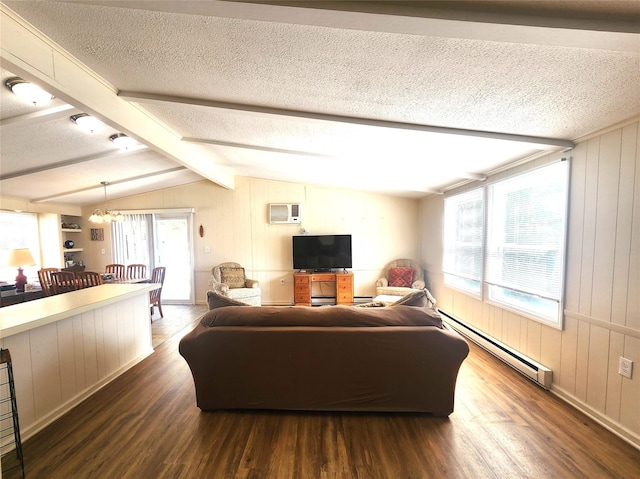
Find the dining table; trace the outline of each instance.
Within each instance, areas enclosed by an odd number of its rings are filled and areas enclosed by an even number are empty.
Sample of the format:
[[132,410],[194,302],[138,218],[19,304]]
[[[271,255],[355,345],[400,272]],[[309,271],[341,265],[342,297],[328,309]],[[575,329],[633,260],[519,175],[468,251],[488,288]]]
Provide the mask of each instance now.
[[102,279],[103,283],[108,284],[132,284],[149,283],[151,278],[114,278],[111,274],[107,273],[102,274]]

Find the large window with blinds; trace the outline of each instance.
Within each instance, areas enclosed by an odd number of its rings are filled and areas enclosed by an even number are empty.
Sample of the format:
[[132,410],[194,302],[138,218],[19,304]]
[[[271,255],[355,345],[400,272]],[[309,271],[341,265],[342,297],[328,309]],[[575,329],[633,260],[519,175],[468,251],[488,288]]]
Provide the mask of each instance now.
[[489,184],[482,188],[446,198],[444,216],[444,246],[443,267],[446,284],[508,309],[556,327],[562,327],[569,171],[569,161],[559,161],[542,167]]

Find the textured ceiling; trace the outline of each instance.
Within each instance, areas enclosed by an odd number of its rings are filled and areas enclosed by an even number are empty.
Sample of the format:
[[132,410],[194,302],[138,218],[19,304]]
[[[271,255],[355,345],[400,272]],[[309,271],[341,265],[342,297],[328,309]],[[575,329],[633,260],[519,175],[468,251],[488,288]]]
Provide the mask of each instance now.
[[[66,114],[32,123],[30,106],[19,106],[7,88],[2,90],[2,162],[0,192],[5,195],[78,203],[97,201],[102,179],[121,184],[117,196],[207,178],[229,188],[228,174],[346,187],[417,197],[447,188],[540,152],[566,149],[575,139],[640,114],[640,37],[633,28],[640,16],[637,2],[541,2],[536,17],[531,16],[533,2],[118,2],[61,2],[3,1],[3,13],[41,35],[47,47],[80,66],[82,77],[55,56],[53,69],[46,73],[47,56],[31,61],[29,50],[7,48],[3,29],[2,80],[17,74],[42,83],[74,107],[69,114],[89,110],[110,124],[105,134],[80,137]],[[122,130],[150,147],[147,151],[120,161],[107,135]],[[39,165],[49,177],[59,174],[60,182],[35,181],[34,175]],[[65,162],[86,166],[87,175],[78,175]],[[101,88],[92,93],[86,85],[98,81]],[[103,161],[113,150],[116,160]]]

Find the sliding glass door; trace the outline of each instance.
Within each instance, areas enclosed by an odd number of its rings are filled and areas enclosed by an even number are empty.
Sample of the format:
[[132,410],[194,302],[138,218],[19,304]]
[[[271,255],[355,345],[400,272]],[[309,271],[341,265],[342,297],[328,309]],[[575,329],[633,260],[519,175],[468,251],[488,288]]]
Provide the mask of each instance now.
[[114,255],[112,261],[125,265],[139,263],[147,265],[149,276],[153,267],[162,266],[167,268],[162,293],[162,302],[169,304],[194,304],[193,249],[192,224],[192,212],[188,210],[173,211],[169,210],[156,210],[152,211],[135,211],[125,212],[125,221],[114,223],[112,228]]
[[193,304],[193,266],[191,214],[185,213],[165,213],[154,215],[155,251],[155,262],[157,266],[163,266],[167,268],[162,295],[164,302]]

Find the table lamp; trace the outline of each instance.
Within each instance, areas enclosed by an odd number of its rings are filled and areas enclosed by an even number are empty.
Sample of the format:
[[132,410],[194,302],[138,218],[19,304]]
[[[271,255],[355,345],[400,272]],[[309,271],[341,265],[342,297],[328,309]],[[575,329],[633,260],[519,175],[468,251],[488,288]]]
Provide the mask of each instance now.
[[15,279],[15,284],[17,292],[24,292],[25,286],[27,282],[27,278],[23,273],[22,266],[30,266],[35,265],[35,261],[29,249],[27,248],[16,249],[10,250],[8,257],[7,266],[18,268],[18,274]]

